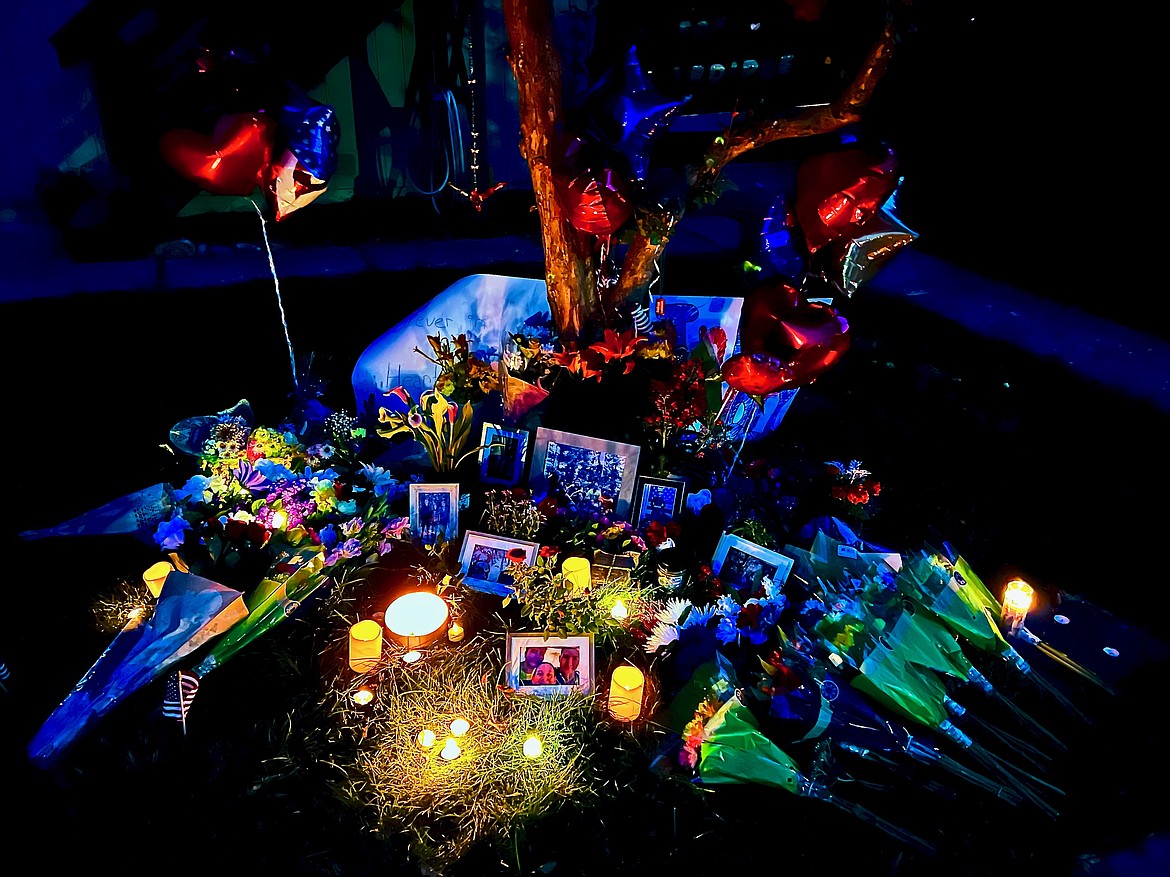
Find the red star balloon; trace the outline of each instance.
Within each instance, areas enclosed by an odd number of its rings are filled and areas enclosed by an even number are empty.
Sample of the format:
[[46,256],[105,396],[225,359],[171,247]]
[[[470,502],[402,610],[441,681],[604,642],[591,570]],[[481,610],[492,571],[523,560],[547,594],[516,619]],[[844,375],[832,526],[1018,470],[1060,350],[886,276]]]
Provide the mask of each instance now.
[[896,163],[893,153],[887,148],[877,152],[857,147],[812,155],[803,161],[797,171],[795,204],[794,211],[809,253],[814,253],[827,244],[842,237],[853,237],[897,188]]

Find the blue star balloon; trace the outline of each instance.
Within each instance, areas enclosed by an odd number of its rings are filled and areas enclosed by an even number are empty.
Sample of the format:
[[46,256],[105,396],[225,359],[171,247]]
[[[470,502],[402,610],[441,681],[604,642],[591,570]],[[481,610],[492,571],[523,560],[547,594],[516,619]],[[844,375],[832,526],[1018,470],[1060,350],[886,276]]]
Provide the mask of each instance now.
[[287,137],[287,148],[307,171],[319,180],[328,181],[337,168],[340,139],[340,127],[333,107],[299,96],[282,108],[281,121]]
[[667,98],[655,92],[645,76],[638,58],[636,46],[631,46],[626,57],[622,90],[610,103],[609,111],[621,128],[617,146],[629,163],[634,179],[642,181],[648,172],[653,143],[669,126],[674,115],[691,99],[690,95],[677,99]]

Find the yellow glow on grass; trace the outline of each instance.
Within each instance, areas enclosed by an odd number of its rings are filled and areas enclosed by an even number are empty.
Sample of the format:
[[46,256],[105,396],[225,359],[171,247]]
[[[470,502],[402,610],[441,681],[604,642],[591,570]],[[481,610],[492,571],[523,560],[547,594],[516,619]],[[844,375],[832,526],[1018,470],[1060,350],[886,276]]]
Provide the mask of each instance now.
[[[593,696],[576,693],[564,698],[546,699],[499,688],[502,658],[498,644],[487,645],[477,640],[460,648],[433,652],[424,663],[398,667],[385,676],[357,765],[367,781],[362,785],[388,831],[404,828],[413,836],[415,849],[427,851],[428,865],[439,871],[455,862],[480,839],[506,840],[514,829],[570,799],[593,796],[581,754],[580,736],[587,723],[595,722]],[[447,726],[459,717],[467,720],[476,732],[459,738],[460,756],[446,761],[437,747],[420,750],[416,738],[419,728]],[[540,738],[544,752],[538,760],[526,756],[524,744],[532,734]]]

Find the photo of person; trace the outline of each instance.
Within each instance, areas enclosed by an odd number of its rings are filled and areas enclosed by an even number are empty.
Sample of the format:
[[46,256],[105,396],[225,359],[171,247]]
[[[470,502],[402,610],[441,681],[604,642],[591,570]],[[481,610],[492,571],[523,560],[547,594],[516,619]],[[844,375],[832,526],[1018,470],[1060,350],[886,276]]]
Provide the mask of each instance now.
[[576,512],[606,514],[625,519],[631,508],[641,446],[538,427],[528,482],[535,492],[558,496],[563,505]]
[[773,582],[778,569],[777,565],[768,563],[735,547],[728,549],[727,555],[720,569],[719,577],[723,582],[733,585],[738,590],[751,594],[755,594],[763,590],[765,578]]
[[547,447],[543,473],[550,482],[555,482],[563,492],[573,510],[600,513],[614,511],[617,497],[621,489],[627,463],[624,455],[550,441]]
[[435,544],[440,538],[448,540],[454,539],[458,532],[458,484],[431,484],[411,483],[409,491],[411,537],[421,544]]
[[539,543],[508,538],[479,531],[470,530],[465,532],[459,555],[459,563],[465,585],[472,589],[501,596],[510,596],[514,582],[513,569],[515,564],[531,565],[535,560]]
[[508,549],[494,546],[482,545],[477,545],[472,552],[468,569],[468,574],[474,578],[495,584],[504,585],[510,585],[514,580],[506,571],[509,565],[507,557]]
[[518,676],[521,685],[533,685],[533,675],[537,668],[543,663],[546,649],[544,647],[530,646],[525,651],[523,660],[519,667]]
[[507,663],[509,684],[514,690],[540,697],[564,696],[574,692],[589,693],[593,685],[594,663],[594,640],[592,634],[575,634],[565,637],[558,637],[551,634],[518,634],[508,633],[507,638]]
[[580,661],[580,648],[575,646],[568,646],[561,649],[558,658],[558,665],[555,671],[556,684],[567,685],[577,685],[581,682],[579,669]]
[[557,684],[556,671],[553,665],[549,662],[543,661],[536,667],[528,684],[533,685],[553,685]]

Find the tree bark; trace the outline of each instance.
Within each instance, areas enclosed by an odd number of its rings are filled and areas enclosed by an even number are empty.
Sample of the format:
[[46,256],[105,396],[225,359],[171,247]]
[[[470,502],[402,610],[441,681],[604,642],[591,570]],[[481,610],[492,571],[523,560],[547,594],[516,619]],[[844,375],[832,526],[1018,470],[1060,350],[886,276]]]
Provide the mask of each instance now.
[[541,227],[549,305],[552,319],[562,339],[573,340],[579,336],[584,326],[600,317],[592,236],[583,235],[570,223],[558,200],[553,178],[565,140],[559,126],[562,122],[562,74],[561,59],[553,38],[552,5],[548,0],[502,0],[510,47],[508,59],[518,86],[518,105],[521,129],[520,150],[528,164]]

